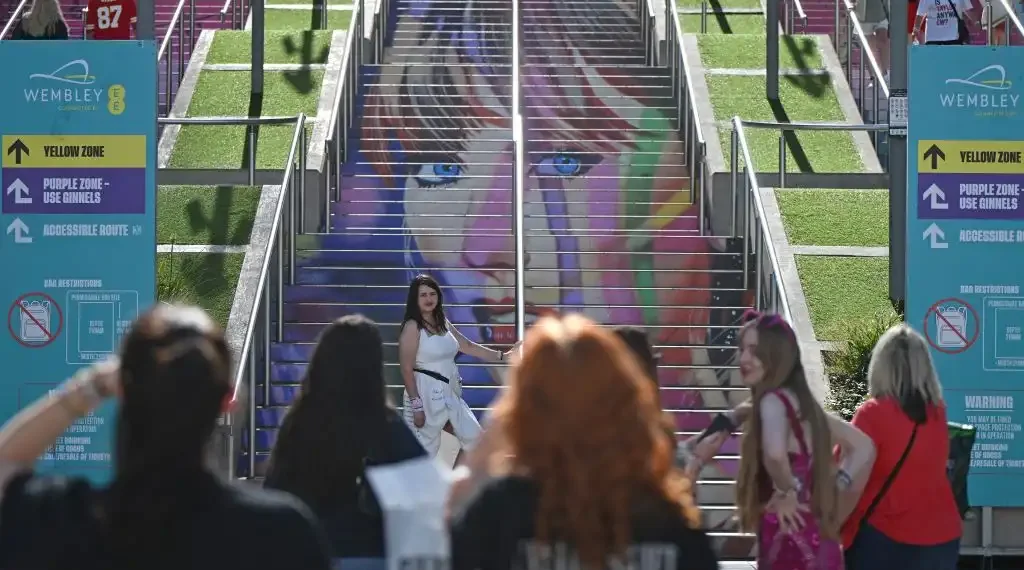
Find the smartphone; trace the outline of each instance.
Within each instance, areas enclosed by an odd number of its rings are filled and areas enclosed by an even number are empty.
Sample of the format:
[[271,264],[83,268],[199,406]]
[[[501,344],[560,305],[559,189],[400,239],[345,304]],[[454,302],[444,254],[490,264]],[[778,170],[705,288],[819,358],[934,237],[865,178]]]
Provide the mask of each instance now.
[[735,428],[733,423],[724,413],[718,413],[709,426],[702,431],[698,437],[697,442],[698,443],[714,434],[721,432],[731,433]]

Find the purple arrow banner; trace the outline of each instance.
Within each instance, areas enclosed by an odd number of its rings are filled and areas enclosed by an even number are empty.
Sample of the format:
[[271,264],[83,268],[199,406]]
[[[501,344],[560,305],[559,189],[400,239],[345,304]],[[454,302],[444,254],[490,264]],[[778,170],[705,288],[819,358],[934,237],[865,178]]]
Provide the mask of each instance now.
[[943,219],[1024,220],[1024,175],[1012,174],[970,174],[948,173],[946,174],[919,174],[917,188],[917,219]]
[[4,168],[0,174],[0,190],[2,194],[2,213],[7,214],[142,214],[146,212],[145,195],[145,184],[146,170],[141,168]]

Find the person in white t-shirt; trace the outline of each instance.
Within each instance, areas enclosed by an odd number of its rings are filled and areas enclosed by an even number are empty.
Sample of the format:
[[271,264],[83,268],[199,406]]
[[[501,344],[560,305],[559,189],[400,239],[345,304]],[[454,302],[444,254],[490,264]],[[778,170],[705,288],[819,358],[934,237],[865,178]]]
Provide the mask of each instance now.
[[970,15],[973,7],[970,0],[920,0],[913,32],[913,36],[920,41],[920,29],[927,19],[927,26],[923,43],[933,45],[959,45],[966,43],[966,39],[962,42],[959,37],[959,19],[963,19],[966,24],[973,25],[977,23],[974,17]]

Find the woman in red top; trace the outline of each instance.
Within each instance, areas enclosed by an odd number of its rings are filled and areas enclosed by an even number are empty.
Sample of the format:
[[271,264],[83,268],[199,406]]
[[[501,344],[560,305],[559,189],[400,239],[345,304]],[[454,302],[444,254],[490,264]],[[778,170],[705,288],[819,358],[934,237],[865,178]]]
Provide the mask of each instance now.
[[[861,498],[842,528],[847,569],[953,570],[957,565],[962,524],[946,473],[946,464],[949,452],[946,411],[941,391],[925,339],[905,324],[899,324],[885,333],[874,349],[868,372],[869,399],[859,407],[852,423],[872,438],[877,450],[876,460]],[[907,449],[907,457],[866,521],[864,516]]]

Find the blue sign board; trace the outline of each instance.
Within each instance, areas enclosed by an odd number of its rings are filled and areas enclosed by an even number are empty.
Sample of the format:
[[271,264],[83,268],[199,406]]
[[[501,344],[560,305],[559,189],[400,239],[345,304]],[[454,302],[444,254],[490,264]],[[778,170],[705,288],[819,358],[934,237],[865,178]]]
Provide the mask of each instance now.
[[[72,41],[32,42],[2,41],[0,47],[4,70],[0,90],[0,173],[0,257],[5,274],[0,281],[0,299],[7,312],[7,333],[0,336],[0,358],[5,370],[0,377],[0,419],[4,420],[56,387],[79,368],[112,355],[137,314],[155,301],[156,90],[157,86],[156,51],[153,41]],[[111,403],[75,423],[38,462],[39,470],[86,476],[99,483],[109,479],[112,463],[114,408]]]
[[912,46],[910,58],[908,163],[906,320],[927,336],[942,384],[950,419],[975,425],[977,438],[971,461],[969,492],[973,506],[1024,506],[1024,328],[1024,128],[1024,48],[957,46]]

